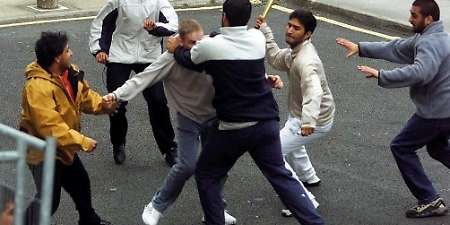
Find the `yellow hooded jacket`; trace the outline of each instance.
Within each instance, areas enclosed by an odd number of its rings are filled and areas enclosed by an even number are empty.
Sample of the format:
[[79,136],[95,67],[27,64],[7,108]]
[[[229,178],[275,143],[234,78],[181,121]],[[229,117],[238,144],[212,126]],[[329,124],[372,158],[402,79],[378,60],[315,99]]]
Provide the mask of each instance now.
[[[98,114],[103,113],[102,106],[102,97],[97,93],[89,88],[87,82],[83,79],[84,73],[73,64],[69,70],[69,79],[72,85],[74,93],[76,97],[75,102],[71,99],[65,89],[61,79],[59,76],[52,75],[41,67],[38,63],[34,62],[27,66],[25,72],[26,80],[22,94],[22,109],[21,114],[20,129],[32,135],[43,139],[50,136],[55,137],[57,144],[57,159],[66,165],[71,165],[77,151],[88,151],[92,149],[93,143],[87,140],[85,136],[80,133],[80,122],[81,112],[89,114]],[[43,161],[43,153],[37,150],[29,149],[27,160],[29,164],[36,165]]]

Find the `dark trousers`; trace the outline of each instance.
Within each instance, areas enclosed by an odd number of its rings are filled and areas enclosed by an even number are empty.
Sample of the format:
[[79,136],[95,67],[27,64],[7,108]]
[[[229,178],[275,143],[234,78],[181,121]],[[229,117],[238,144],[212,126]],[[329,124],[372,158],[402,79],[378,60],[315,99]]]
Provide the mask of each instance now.
[[450,118],[446,119],[426,119],[413,115],[402,130],[394,139],[391,144],[391,150],[394,156],[403,178],[408,187],[412,193],[418,200],[420,204],[428,203],[439,197],[431,182],[426,175],[423,167],[417,154],[417,150],[425,146],[430,156],[434,159],[439,161],[450,169],[450,149],[449,145],[450,131]]
[[[95,225],[100,223],[100,219],[93,208],[91,198],[90,180],[87,172],[78,156],[76,154],[73,164],[69,166],[65,165],[58,160],[56,161],[55,168],[54,183],[53,187],[52,204],[51,214],[53,215],[59,207],[61,192],[62,187],[70,196],[74,202],[79,215],[79,225]],[[43,174],[43,164],[36,166],[29,166],[37,189],[36,199],[40,199],[42,190],[41,189]],[[37,224],[38,220],[39,208],[36,201],[27,211],[27,221],[33,221],[33,223],[26,222],[28,224]],[[31,220],[30,216],[35,218]]]
[[[174,141],[175,134],[171,123],[169,110],[167,106],[167,102],[164,90],[163,83],[159,82],[151,87],[144,90],[143,95],[147,103],[150,122],[156,142],[162,154],[166,153],[169,149],[176,147],[176,143]],[[107,66],[107,86],[108,92],[112,92],[125,83],[129,79],[131,71],[138,73],[143,71],[149,64],[129,64],[109,63]],[[126,108],[127,102],[122,102],[118,109],[117,113],[110,116],[110,137],[113,145],[118,145],[125,144],[126,137],[128,126],[126,115]]]
[[198,161],[196,172],[196,179],[201,202],[205,216],[207,225],[224,225],[224,207],[221,192],[223,188],[222,180],[235,163],[247,150],[261,171],[271,184],[282,201],[292,212],[297,220],[304,225],[320,225],[324,224],[322,219],[307,196],[304,189],[286,168],[282,157],[278,123],[276,120],[268,121],[260,122],[256,125],[247,128],[236,130],[222,131],[217,129],[217,124],[210,128],[207,135],[207,141]]

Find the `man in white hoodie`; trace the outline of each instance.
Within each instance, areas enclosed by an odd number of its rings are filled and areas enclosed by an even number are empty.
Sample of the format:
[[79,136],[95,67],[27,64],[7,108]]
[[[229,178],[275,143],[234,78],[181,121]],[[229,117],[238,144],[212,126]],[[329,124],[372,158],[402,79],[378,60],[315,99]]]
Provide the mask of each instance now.
[[[292,163],[295,170],[298,174],[300,179],[306,187],[316,186],[321,182],[316,174],[304,146],[327,134],[332,128],[335,111],[335,106],[332,94],[329,88],[322,63],[310,39],[316,26],[316,20],[311,12],[298,9],[290,14],[288,23],[285,31],[286,41],[290,48],[280,49],[275,41],[272,31],[262,16],[258,17],[256,27],[260,29],[264,34],[266,38],[267,59],[270,65],[279,70],[287,72],[289,80],[288,105],[289,117],[284,127],[280,132],[280,136],[282,148],[282,152],[285,157],[291,153],[293,157]],[[289,163],[285,166],[290,167]]]
[[[91,26],[89,47],[91,52],[95,56],[98,63],[105,64],[107,68],[106,75],[107,88],[110,93],[122,85],[129,79],[131,71],[137,73],[141,72],[161,55],[162,49],[162,37],[169,36],[176,32],[178,24],[178,18],[174,9],[167,0],[108,0],[106,4],[99,12],[97,16],[93,21]],[[172,166],[175,162],[176,152],[176,145],[168,107],[162,82],[142,91],[148,106],[148,111],[156,142],[168,165]],[[125,160],[125,144],[128,125],[126,115],[126,102],[122,102],[116,113],[110,116],[110,135],[113,148],[113,154],[116,164],[122,164]]]

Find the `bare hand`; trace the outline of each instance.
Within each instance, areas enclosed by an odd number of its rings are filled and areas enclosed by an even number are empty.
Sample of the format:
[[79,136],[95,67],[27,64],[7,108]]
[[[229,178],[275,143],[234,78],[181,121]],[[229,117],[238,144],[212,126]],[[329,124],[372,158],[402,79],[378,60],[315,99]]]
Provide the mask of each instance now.
[[88,137],[85,137],[85,138],[89,143],[89,148],[85,151],[87,152],[91,152],[96,149],[97,145],[97,141]]
[[148,18],[144,20],[144,29],[148,30],[146,31],[151,31],[155,29],[156,27],[156,23],[152,20]]
[[177,47],[179,47],[181,44],[181,38],[180,40],[179,36],[175,36],[177,37],[170,37],[167,39],[166,46],[167,51],[171,53],[174,53]]
[[302,127],[301,130],[301,135],[304,136],[308,136],[312,134],[313,133],[314,133],[315,128],[309,127]]
[[346,39],[341,38],[337,38],[336,41],[337,44],[343,47],[347,50],[347,54],[346,57],[348,58],[354,55],[359,53],[359,49],[358,45]]
[[262,27],[260,26],[265,26],[267,21],[266,20],[262,15],[259,15],[256,20],[256,24],[255,27],[256,29],[260,29]]
[[111,93],[102,97],[102,108],[105,113],[110,114],[117,112],[118,104],[118,103],[115,98],[115,96]]
[[100,51],[102,52],[98,52],[96,55],[96,60],[98,63],[105,64],[107,63],[109,58],[107,53]]
[[366,78],[374,78],[378,79],[379,75],[379,71],[376,69],[366,66],[363,66],[359,65],[361,66],[357,66],[357,69],[361,72],[365,74],[366,74]]
[[267,75],[267,79],[270,84],[271,84],[272,88],[278,89],[282,89],[284,86],[284,84],[280,76],[278,75]]

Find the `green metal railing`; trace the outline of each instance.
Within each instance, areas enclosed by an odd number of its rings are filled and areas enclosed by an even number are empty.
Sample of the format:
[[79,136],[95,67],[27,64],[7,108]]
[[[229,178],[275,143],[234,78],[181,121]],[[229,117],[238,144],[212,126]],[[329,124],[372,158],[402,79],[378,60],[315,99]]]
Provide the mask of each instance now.
[[44,151],[44,161],[42,189],[39,223],[41,225],[48,225],[50,224],[53,184],[53,180],[55,161],[56,143],[53,138],[48,138],[44,141],[0,123],[0,135],[16,139],[16,150],[0,151],[0,161],[17,161],[17,174],[15,204],[14,219],[15,225],[24,225],[25,201],[24,191],[25,185],[26,166],[27,168],[26,160],[27,150],[28,146]]

